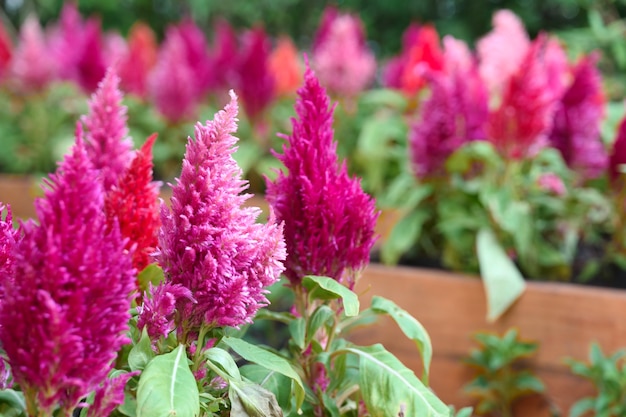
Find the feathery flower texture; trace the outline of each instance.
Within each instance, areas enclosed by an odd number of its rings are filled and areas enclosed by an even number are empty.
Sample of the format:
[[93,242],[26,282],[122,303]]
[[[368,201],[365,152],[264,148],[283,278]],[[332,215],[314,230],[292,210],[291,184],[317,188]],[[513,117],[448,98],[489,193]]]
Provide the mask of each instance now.
[[282,262],[286,255],[281,226],[270,220],[266,225],[254,222],[261,211],[257,208],[241,208],[243,203],[250,195],[240,194],[248,185],[240,178],[242,173],[232,156],[237,139],[232,134],[236,129],[238,107],[235,94],[231,92],[231,102],[210,121],[196,125],[195,138],[188,141],[180,177],[173,186],[171,209],[162,204],[162,226],[159,236],[160,251],[158,258],[169,283],[187,288],[193,295],[195,302],[180,296],[176,305],[180,322],[176,323],[184,338],[191,332],[197,331],[200,326],[237,326],[250,322],[259,307],[267,304],[265,287],[275,282],[284,269]]
[[362,191],[359,180],[349,177],[345,163],[339,164],[336,152],[336,144],[333,140],[332,115],[329,98],[311,69],[307,68],[304,78],[304,86],[298,90],[298,99],[295,106],[298,119],[292,119],[293,133],[284,137],[288,142],[283,148],[283,154],[276,155],[287,169],[288,173],[280,173],[274,182],[267,180],[267,199],[280,221],[284,221],[288,255],[285,274],[293,285],[298,285],[304,276],[309,274],[329,276],[349,287],[353,288],[358,272],[369,262],[369,252],[375,240],[374,227],[378,215],[372,198]]
[[76,143],[57,171],[46,182],[45,196],[37,200],[36,207],[39,223],[29,221],[22,226],[23,236],[16,248],[14,264],[15,281],[4,280],[0,283],[6,296],[0,306],[0,341],[7,354],[14,378],[25,394],[29,415],[51,415],[58,405],[65,416],[87,395],[99,386],[107,377],[119,348],[128,341],[126,335],[131,295],[134,285],[135,271],[132,267],[130,254],[124,248],[124,242],[117,227],[108,229],[104,212],[104,193],[97,173],[88,157],[82,138],[78,135]]

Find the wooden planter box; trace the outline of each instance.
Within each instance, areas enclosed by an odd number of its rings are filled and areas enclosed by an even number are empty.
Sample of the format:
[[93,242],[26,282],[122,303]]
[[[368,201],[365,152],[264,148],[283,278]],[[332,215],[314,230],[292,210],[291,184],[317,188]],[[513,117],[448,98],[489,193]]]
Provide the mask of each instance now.
[[[586,360],[591,342],[598,342],[605,352],[612,352],[626,345],[626,291],[577,286],[572,284],[529,282],[525,293],[500,320],[491,324],[486,321],[486,299],[481,281],[475,277],[435,270],[401,267],[388,267],[372,263],[365,271],[356,289],[364,308],[369,305],[372,295],[378,295],[391,299],[414,316],[425,326],[431,337],[434,353],[431,369],[431,386],[444,402],[460,407],[472,404],[472,400],[463,393],[462,388],[472,378],[473,370],[461,362],[477,344],[471,339],[474,333],[480,331],[492,331],[502,335],[510,326],[518,328],[522,338],[539,342],[538,353],[527,363],[546,385],[546,395],[523,400],[516,407],[516,416],[527,417],[551,416],[550,409],[556,407],[565,415],[577,400],[594,393],[592,386],[584,380],[570,373],[563,361],[564,357]],[[414,344],[408,341],[392,321],[382,320],[375,325],[354,332],[352,339],[359,344],[381,343],[404,363],[420,374],[421,364]]]

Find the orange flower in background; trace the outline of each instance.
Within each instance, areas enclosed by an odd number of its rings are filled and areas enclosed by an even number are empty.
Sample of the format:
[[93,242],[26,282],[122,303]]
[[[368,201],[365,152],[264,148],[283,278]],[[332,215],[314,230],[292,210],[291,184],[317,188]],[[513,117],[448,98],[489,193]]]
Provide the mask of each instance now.
[[407,60],[401,78],[401,82],[402,90],[409,94],[414,94],[422,88],[426,83],[426,76],[429,71],[439,72],[443,70],[444,66],[443,54],[439,44],[439,36],[434,27],[430,25],[425,25],[420,28],[416,43],[409,49],[407,56]]
[[156,63],[158,46],[155,35],[151,28],[146,24],[142,22],[137,22],[130,29],[128,41],[128,54],[121,62],[119,66],[119,74],[122,86],[125,91],[136,94],[141,97],[145,96],[148,74]]
[[297,49],[292,40],[287,36],[283,36],[278,39],[276,47],[269,57],[269,64],[270,72],[275,76],[275,94],[278,96],[286,96],[294,94],[302,81],[302,70]]

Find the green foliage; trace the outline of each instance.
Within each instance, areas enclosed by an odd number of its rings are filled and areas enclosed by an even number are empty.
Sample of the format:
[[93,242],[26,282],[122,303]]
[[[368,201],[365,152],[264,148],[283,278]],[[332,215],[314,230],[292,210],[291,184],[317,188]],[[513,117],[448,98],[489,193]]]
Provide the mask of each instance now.
[[620,350],[609,356],[605,355],[598,344],[594,343],[591,346],[588,362],[579,361],[572,359],[567,359],[567,363],[573,373],[584,378],[592,383],[596,390],[596,395],[592,397],[587,397],[579,400],[570,410],[570,417],[576,417],[592,415],[598,417],[626,416],[626,350]]
[[477,333],[474,337],[479,344],[479,348],[474,350],[465,361],[469,365],[475,370],[475,377],[465,388],[466,392],[478,400],[476,412],[480,414],[492,413],[497,416],[505,417],[512,416],[512,404],[519,398],[529,394],[544,392],[544,384],[529,370],[524,368],[521,361],[529,357],[536,352],[538,344],[521,340],[516,329],[510,329],[501,337],[487,333]]

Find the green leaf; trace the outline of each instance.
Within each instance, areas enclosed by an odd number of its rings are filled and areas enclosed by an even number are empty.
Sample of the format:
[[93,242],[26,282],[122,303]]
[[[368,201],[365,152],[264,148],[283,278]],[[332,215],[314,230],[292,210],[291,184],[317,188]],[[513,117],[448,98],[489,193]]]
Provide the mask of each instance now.
[[256,384],[242,381],[243,382],[231,382],[229,388],[229,397],[231,401],[231,408],[230,417],[282,417],[283,413],[278,403],[274,394],[266,389]]
[[424,365],[423,382],[428,383],[429,368],[432,360],[432,344],[428,333],[421,323],[410,314],[401,308],[394,302],[385,298],[378,296],[374,296],[371,303],[371,307],[373,311],[379,314],[386,314],[392,318],[397,324],[405,335],[405,336],[414,341],[421,355],[421,358]]
[[582,399],[578,401],[571,407],[569,417],[579,417],[584,415],[589,412],[593,411],[595,407],[595,403],[594,398],[588,397]]
[[309,320],[306,332],[306,337],[305,344],[307,344],[314,338],[316,333],[319,328],[325,325],[335,316],[335,312],[327,305],[320,305],[314,312],[311,316]]
[[261,308],[257,313],[254,320],[269,320],[278,322],[288,324],[294,320],[295,316],[288,312],[278,312],[270,310],[266,308]]
[[151,341],[148,335],[146,326],[142,331],[141,337],[137,344],[133,346],[128,356],[128,363],[131,371],[143,370],[146,366],[156,355],[151,346]]
[[301,406],[304,398],[304,386],[300,377],[291,364],[286,359],[271,352],[251,344],[243,340],[229,337],[224,337],[220,342],[229,347],[247,361],[255,363],[268,369],[279,373],[291,379],[295,384],[296,407],[298,410]]
[[133,395],[128,392],[124,392],[124,402],[119,406],[118,406],[117,410],[124,415],[130,417],[136,417],[137,413],[137,400]]
[[523,278],[513,262],[509,258],[497,241],[492,231],[488,229],[481,229],[478,234],[477,239],[477,251],[481,274],[487,298],[488,305],[487,312],[487,320],[492,322],[498,319],[520,296],[523,292],[525,287],[525,283]]
[[304,350],[306,346],[305,340],[306,334],[306,322],[304,318],[300,317],[295,319],[288,324],[288,328],[291,336],[292,341],[294,342],[296,346],[302,350]]
[[421,233],[423,225],[430,217],[428,212],[421,210],[416,210],[409,213],[395,224],[389,236],[384,242],[382,247],[381,256],[384,263],[392,265],[396,264],[402,255],[408,252],[417,242]]
[[260,365],[254,364],[247,364],[240,368],[241,374],[246,378],[256,383],[274,393],[281,408],[286,411],[291,408],[292,393],[291,390],[292,385],[289,378],[277,372],[268,369]]
[[148,363],[140,378],[137,393],[137,417],[193,417],[198,416],[200,412],[198,388],[194,377],[189,367],[184,345],[179,345],[175,350],[167,354],[157,356]]
[[0,408],[2,412],[1,416],[15,416],[26,415],[26,408],[24,396],[22,392],[11,389],[6,389],[1,391],[0,392],[0,404],[5,405]]
[[380,344],[367,347],[347,347],[336,352],[344,352],[357,355],[359,359],[360,388],[368,410],[373,417],[396,417],[401,414],[407,416],[416,416],[449,417],[449,409],[429,388],[424,385],[416,375]]
[[157,265],[153,263],[147,266],[139,273],[137,278],[138,280],[140,289],[145,292],[148,291],[150,282],[154,287],[164,280],[164,274],[162,268]]
[[214,347],[206,350],[204,353],[205,358],[213,363],[218,365],[222,371],[219,371],[213,368],[212,369],[226,380],[230,380],[241,381],[241,377],[239,369],[236,363],[230,353],[223,349],[218,347]]
[[358,296],[346,287],[329,277],[313,276],[309,275],[304,277],[302,283],[309,292],[309,299],[316,299],[327,300],[340,298],[342,299],[345,315],[348,317],[356,316],[359,311],[359,303]]

